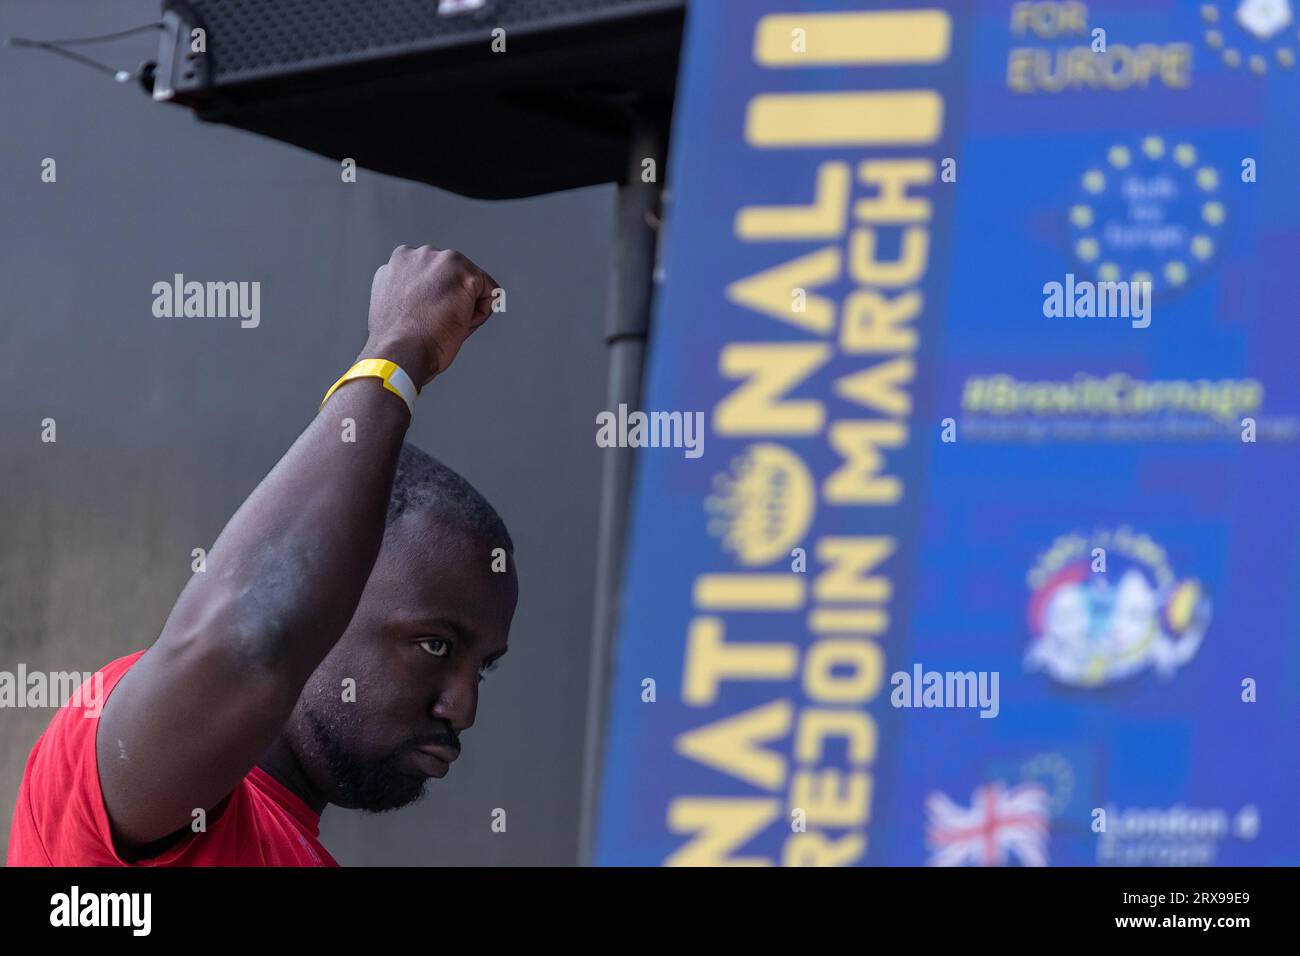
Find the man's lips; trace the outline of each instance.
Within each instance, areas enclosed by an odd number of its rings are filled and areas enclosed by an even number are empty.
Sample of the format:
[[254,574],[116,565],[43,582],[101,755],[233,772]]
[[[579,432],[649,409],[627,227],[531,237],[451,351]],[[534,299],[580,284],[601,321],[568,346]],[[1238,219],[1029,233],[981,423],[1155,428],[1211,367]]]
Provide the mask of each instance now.
[[458,747],[454,747],[443,744],[435,744],[428,743],[417,745],[414,749],[436,757],[448,764],[454,761],[459,756],[460,750]]
[[413,761],[422,773],[427,776],[441,778],[448,773],[450,765],[459,755],[459,749],[441,744],[422,744],[412,748],[412,755]]

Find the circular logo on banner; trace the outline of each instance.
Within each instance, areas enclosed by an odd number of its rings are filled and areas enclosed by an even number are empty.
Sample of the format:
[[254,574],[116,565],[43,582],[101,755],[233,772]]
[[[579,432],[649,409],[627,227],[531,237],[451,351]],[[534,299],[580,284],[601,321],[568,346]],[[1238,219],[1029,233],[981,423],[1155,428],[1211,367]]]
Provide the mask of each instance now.
[[1081,272],[1100,282],[1150,282],[1153,295],[1185,286],[1214,256],[1227,211],[1220,195],[1220,175],[1212,165],[1202,162],[1193,143],[1150,134],[1137,141],[1112,143],[1104,158],[1083,171],[1078,181],[1077,194],[1069,210],[1073,252]]
[[1210,621],[1210,602],[1197,580],[1177,578],[1168,564],[1163,549],[1150,538],[1124,527],[1113,532],[1103,531],[1088,537],[1074,533],[1057,539],[1029,573],[1032,595],[1028,610],[1031,641],[1024,658],[1027,671],[1042,672],[1059,683],[1079,687],[1094,687],[1122,680],[1152,669],[1166,681],[1196,654]]
[[772,443],[757,443],[749,446],[731,462],[731,472],[714,475],[714,493],[704,503],[710,515],[708,531],[722,540],[724,549],[734,554],[744,566],[760,566],[788,556],[793,547],[803,540],[812,519],[816,497],[812,477],[802,459],[784,446]]

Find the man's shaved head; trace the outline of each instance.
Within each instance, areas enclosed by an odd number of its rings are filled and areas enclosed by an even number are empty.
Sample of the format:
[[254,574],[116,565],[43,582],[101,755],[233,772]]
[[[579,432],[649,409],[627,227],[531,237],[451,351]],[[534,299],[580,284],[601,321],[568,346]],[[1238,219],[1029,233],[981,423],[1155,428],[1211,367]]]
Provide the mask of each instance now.
[[513,543],[502,519],[482,495],[459,474],[430,455],[409,443],[404,443],[400,453],[388,507],[386,525],[390,527],[407,512],[421,513],[474,536],[494,547],[504,547],[508,553],[513,553]]

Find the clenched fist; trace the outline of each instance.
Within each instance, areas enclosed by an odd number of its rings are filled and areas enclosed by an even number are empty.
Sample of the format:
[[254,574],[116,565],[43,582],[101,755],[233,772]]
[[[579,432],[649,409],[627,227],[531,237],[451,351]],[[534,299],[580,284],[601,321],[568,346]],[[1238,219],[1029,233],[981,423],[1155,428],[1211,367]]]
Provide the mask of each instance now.
[[394,250],[388,262],[376,271],[372,284],[368,323],[369,336],[362,356],[387,358],[399,364],[420,387],[427,384],[435,375],[447,370],[464,342],[491,315],[496,280],[458,252],[425,246],[414,248],[403,245]]

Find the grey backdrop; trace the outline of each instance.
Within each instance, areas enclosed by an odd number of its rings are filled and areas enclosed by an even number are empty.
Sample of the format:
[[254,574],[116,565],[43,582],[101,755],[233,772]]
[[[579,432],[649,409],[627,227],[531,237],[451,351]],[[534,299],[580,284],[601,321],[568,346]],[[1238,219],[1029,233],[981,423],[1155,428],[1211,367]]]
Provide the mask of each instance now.
[[[190,572],[191,548],[210,546],[225,521],[308,422],[322,393],[363,344],[370,277],[398,243],[454,246],[488,268],[508,290],[508,311],[475,335],[451,371],[422,397],[410,438],[464,473],[498,507],[516,539],[522,587],[509,655],[485,685],[478,718],[454,771],[415,807],[374,818],[333,808],[324,814],[322,839],[342,864],[567,864],[575,862],[599,465],[593,421],[604,400],[605,360],[601,335],[614,190],[604,187],[527,200],[486,204],[361,171],[355,184],[342,184],[337,162],[197,120],[183,109],[155,104],[138,89],[40,51],[0,48],[0,507],[0,669],[88,670],[151,643]],[[157,18],[158,0],[6,0],[0,8],[0,36],[56,38],[115,31]],[[236,319],[154,318],[151,285],[178,272],[193,280],[261,281],[261,326],[243,330]],[[0,856],[27,753],[53,711],[0,709]],[[132,68],[155,55],[155,39],[141,36],[87,50],[113,64]],[[41,419],[57,421],[57,443],[41,443]],[[57,161],[57,184],[40,182],[45,157]],[[507,809],[507,832],[491,832],[491,812]]]

